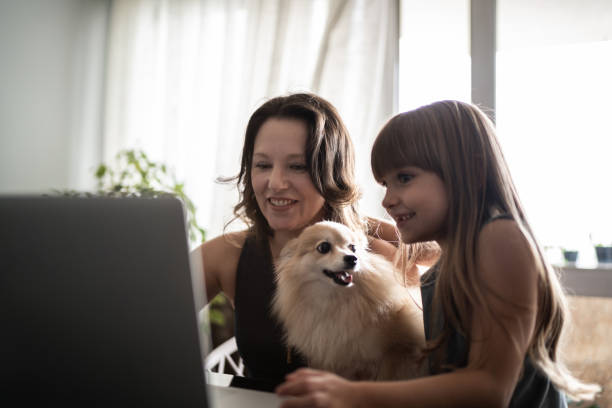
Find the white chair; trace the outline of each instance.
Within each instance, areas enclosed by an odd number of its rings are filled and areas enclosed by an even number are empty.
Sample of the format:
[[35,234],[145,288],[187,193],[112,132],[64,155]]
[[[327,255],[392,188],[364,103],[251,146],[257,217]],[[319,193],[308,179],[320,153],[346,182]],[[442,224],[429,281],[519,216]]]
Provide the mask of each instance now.
[[225,373],[226,365],[226,361],[232,370],[231,374],[243,376],[244,366],[242,359],[239,354],[238,351],[235,337],[232,337],[211,351],[205,358],[205,369],[212,372],[219,373]]

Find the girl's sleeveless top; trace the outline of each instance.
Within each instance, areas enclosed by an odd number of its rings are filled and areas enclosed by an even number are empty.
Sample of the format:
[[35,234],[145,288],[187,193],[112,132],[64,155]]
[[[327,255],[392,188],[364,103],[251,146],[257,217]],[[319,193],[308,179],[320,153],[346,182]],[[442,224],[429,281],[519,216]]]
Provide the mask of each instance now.
[[[537,368],[528,356],[524,360],[522,373],[513,393],[509,407],[516,408],[532,407],[537,408],[566,408],[567,404],[564,394],[557,389],[546,375]],[[437,329],[433,327],[432,304],[437,278],[437,266],[434,266],[421,277],[421,291],[423,306],[425,333],[427,341],[437,337],[441,329],[439,324]],[[453,329],[448,342],[446,356],[441,366],[451,366],[455,368],[461,368],[467,366],[468,360],[468,345],[465,337]],[[430,354],[429,362],[431,374],[439,374],[452,369],[437,369],[432,360],[432,356]],[[489,222],[499,219],[513,219],[509,216],[502,215],[490,219]]]
[[245,365],[245,376],[253,378],[264,379],[278,384],[284,381],[285,375],[305,365],[304,359],[293,350],[288,351],[283,339],[283,332],[282,327],[272,314],[271,309],[272,298],[275,291],[274,271],[268,242],[258,242],[253,235],[249,235],[244,243],[239,260],[236,276],[235,300],[234,305],[234,328],[238,349]]

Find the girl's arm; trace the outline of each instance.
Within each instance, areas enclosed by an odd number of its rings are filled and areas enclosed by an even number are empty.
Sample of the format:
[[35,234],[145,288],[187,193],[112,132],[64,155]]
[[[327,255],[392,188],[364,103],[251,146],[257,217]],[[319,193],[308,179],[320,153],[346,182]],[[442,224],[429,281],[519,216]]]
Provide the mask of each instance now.
[[281,408],[322,407],[342,408],[347,407],[462,407],[506,407],[500,402],[498,385],[490,375],[478,370],[461,370],[448,374],[426,377],[408,381],[384,382],[351,382],[333,374],[311,369],[301,369],[287,376],[287,382],[277,388],[277,393],[284,395],[292,395],[296,398],[289,398],[282,404]]
[[504,407],[508,405],[517,381],[533,333],[537,304],[538,271],[530,246],[514,221],[498,220],[484,227],[479,238],[476,275],[487,290],[484,295],[484,301],[490,309],[491,315],[480,308],[473,311],[471,338],[468,368],[457,370],[451,373],[398,382],[350,382],[333,375],[309,370],[299,371],[287,377],[288,381],[278,388],[278,394],[295,396],[299,398],[285,400],[283,408],[312,406],[329,407],[387,406],[468,407]]

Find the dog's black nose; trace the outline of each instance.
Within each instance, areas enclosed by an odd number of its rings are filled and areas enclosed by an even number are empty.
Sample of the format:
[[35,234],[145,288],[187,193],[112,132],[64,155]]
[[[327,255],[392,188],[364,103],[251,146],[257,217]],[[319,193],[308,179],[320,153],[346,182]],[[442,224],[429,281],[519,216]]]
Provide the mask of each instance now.
[[357,257],[353,255],[345,255],[344,257],[344,261],[347,268],[352,268],[356,265],[357,261]]

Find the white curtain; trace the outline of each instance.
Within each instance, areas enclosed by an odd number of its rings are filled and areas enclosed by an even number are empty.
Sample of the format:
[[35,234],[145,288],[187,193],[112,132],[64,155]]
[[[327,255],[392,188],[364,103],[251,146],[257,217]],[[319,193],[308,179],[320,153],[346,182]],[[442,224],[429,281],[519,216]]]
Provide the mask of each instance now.
[[238,173],[244,131],[250,114],[264,101],[272,97],[298,91],[314,92],[326,98],[336,106],[348,126],[357,148],[357,173],[364,192],[363,209],[371,215],[381,215],[380,190],[375,184],[369,170],[369,153],[372,141],[379,129],[394,112],[394,95],[398,40],[398,0],[365,1],[348,0],[115,0],[112,5],[109,33],[103,147],[104,160],[109,162],[120,149],[141,147],[154,159],[166,162],[185,183],[186,191],[198,206],[198,218],[210,237],[218,235],[232,216],[232,209],[238,198],[234,185],[224,185],[214,182],[218,176],[232,176]]

